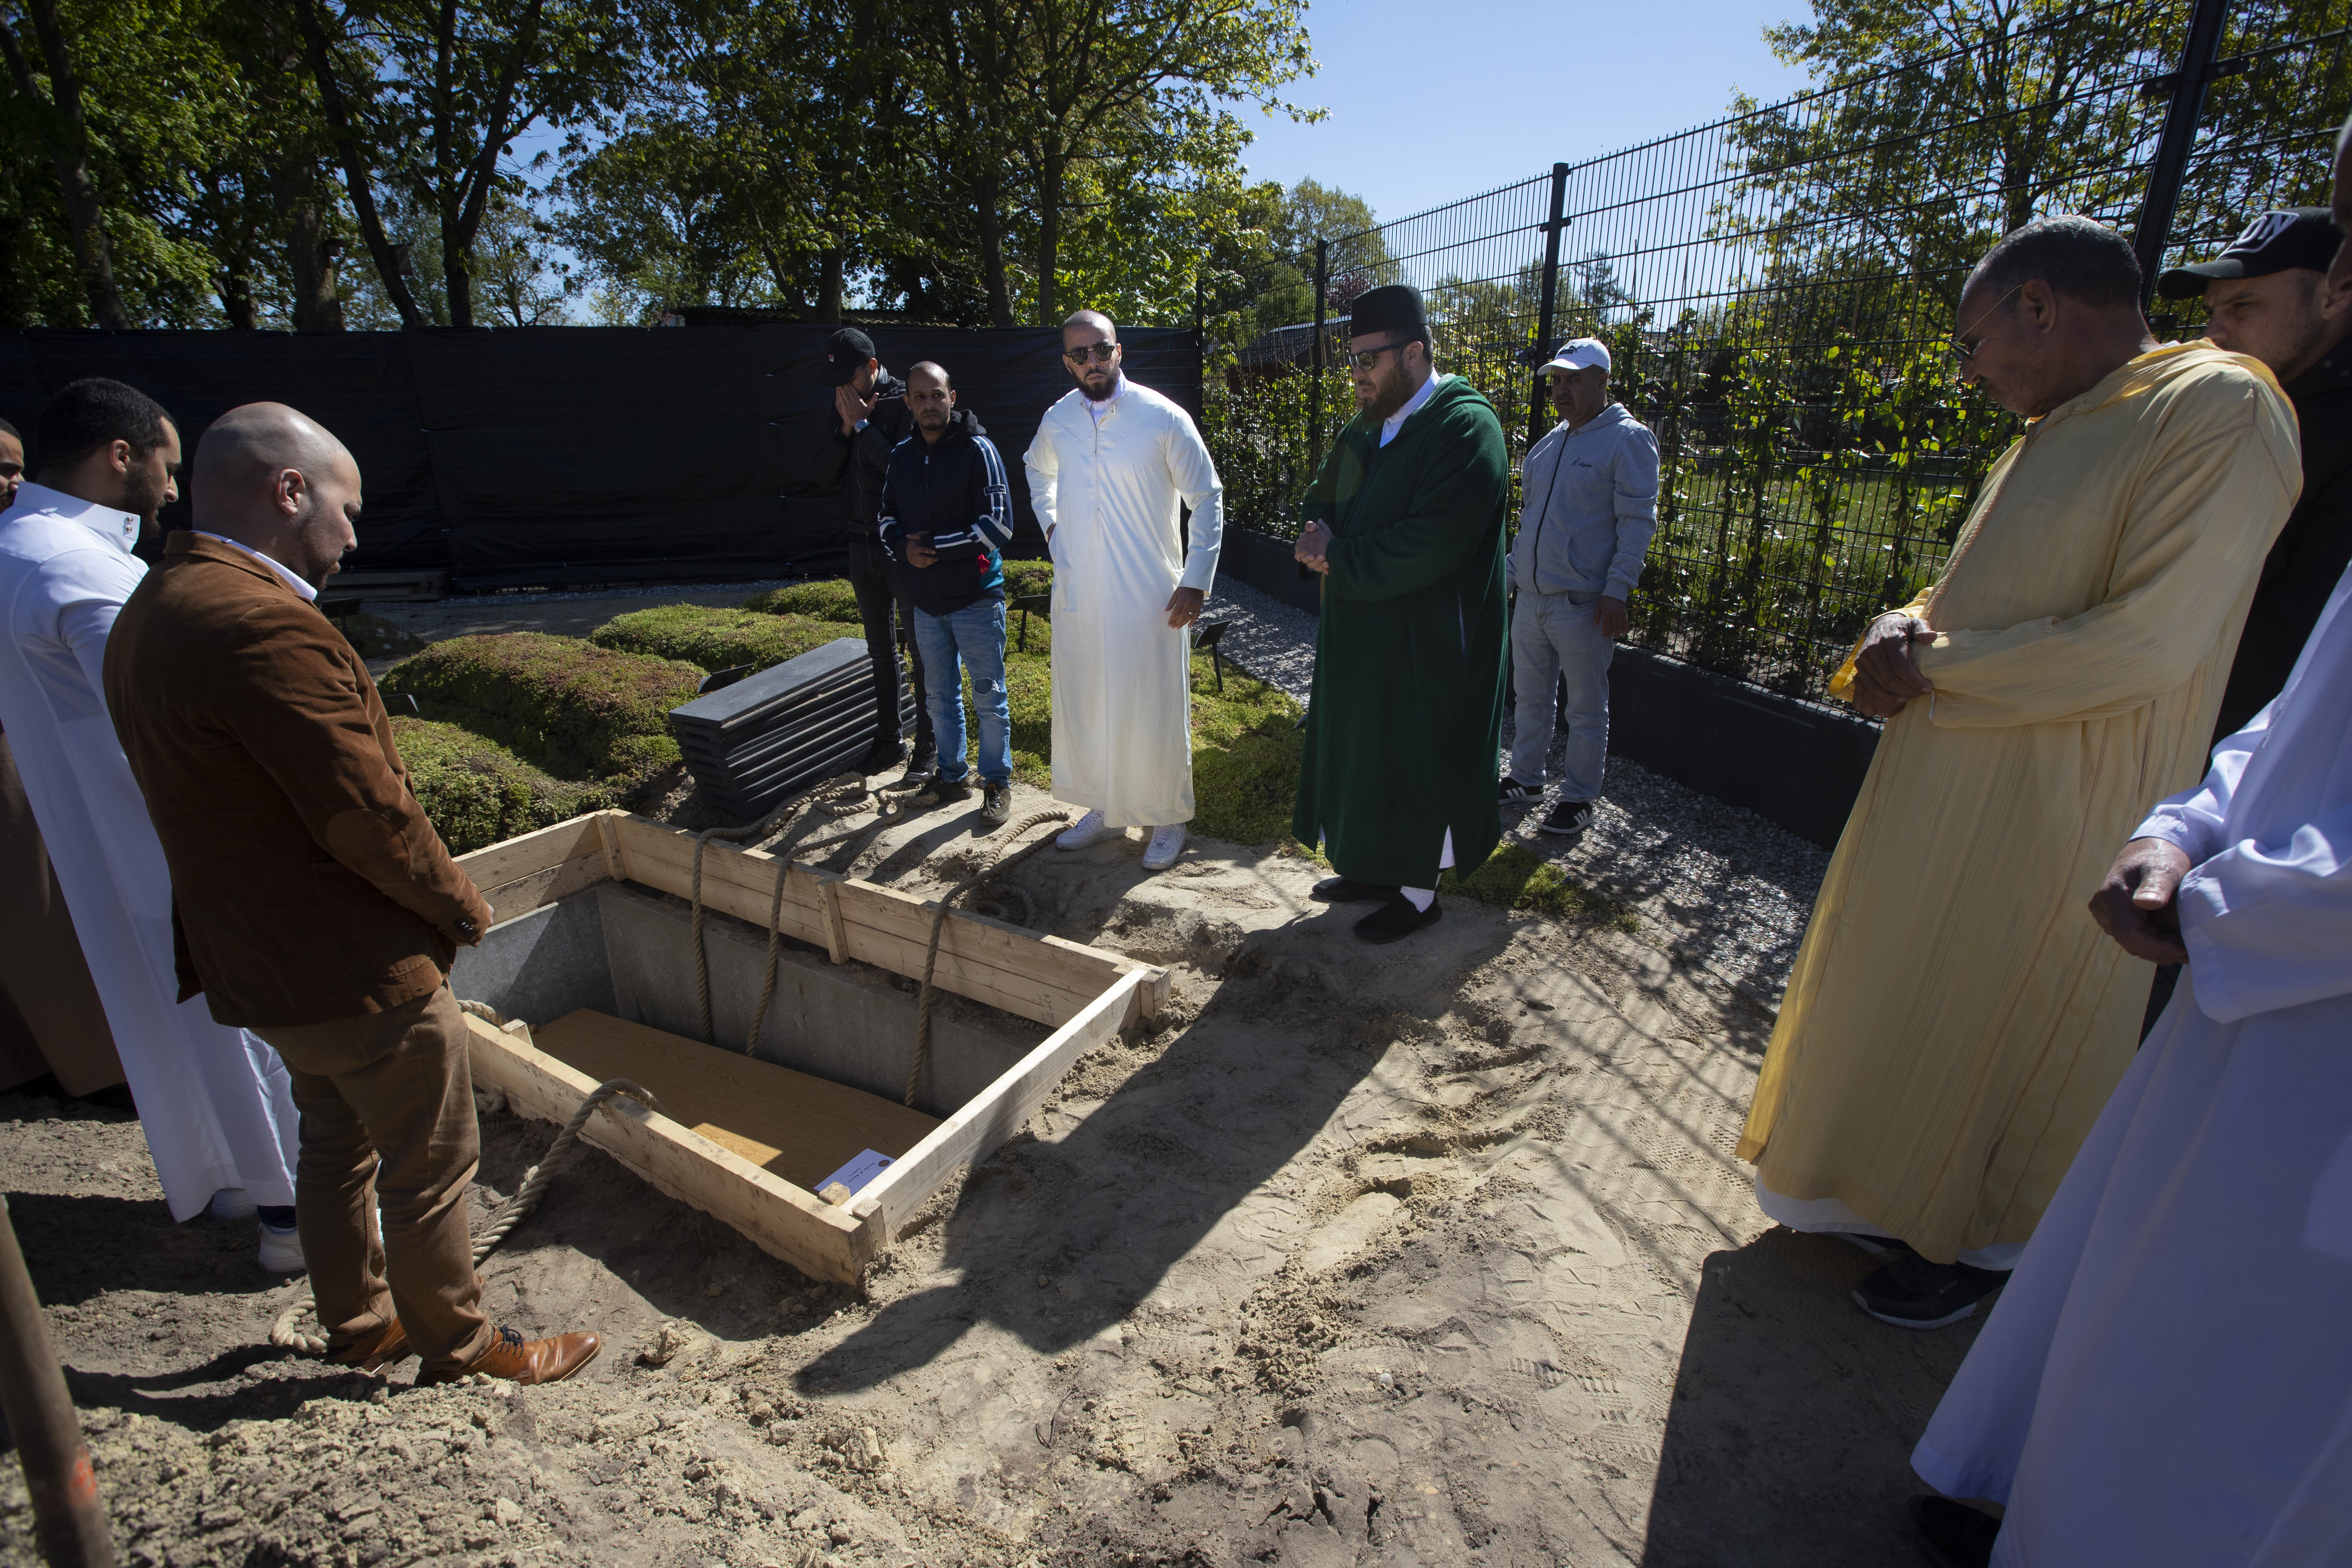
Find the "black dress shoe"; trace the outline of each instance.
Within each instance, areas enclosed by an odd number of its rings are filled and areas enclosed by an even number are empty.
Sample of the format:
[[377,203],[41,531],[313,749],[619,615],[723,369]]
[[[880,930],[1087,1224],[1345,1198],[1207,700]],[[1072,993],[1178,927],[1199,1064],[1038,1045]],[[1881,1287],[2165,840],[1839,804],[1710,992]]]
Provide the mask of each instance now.
[[1979,1510],[1941,1495],[1911,1498],[1906,1508],[1916,1530],[1934,1553],[1951,1568],[1989,1568],[1994,1545],[2001,1523]]
[[1342,903],[1383,901],[1396,895],[1398,890],[1395,887],[1364,883],[1342,875],[1319,880],[1312,889],[1309,896],[1315,900],[1327,903]]
[[1920,1330],[1937,1329],[1965,1319],[1989,1305],[2008,1282],[2011,1272],[1988,1270],[1956,1262],[1948,1265],[1933,1263],[1906,1247],[1901,1253],[1889,1252],[1890,1262],[1864,1279],[1852,1291],[1852,1299],[1870,1316],[1894,1326]]
[[1434,899],[1426,910],[1417,910],[1400,891],[1391,896],[1381,907],[1357,922],[1353,929],[1358,939],[1369,943],[1379,944],[1392,942],[1412,935],[1438,921],[1442,914],[1442,906]]
[[903,742],[893,736],[877,738],[860,760],[857,770],[861,774],[869,776],[878,774],[899,763],[907,757],[907,749]]

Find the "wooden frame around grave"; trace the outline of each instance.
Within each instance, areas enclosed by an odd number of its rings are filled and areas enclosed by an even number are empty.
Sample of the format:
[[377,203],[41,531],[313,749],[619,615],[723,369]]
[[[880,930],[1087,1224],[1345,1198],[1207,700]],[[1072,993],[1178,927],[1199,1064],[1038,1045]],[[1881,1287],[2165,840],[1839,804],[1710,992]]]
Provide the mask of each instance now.
[[[1021,1127],[1077,1059],[1138,1020],[1157,1017],[1170,996],[1168,970],[960,910],[951,910],[942,931],[935,985],[1055,1029],[1051,1035],[931,1131],[843,1207],[835,1207],[674,1121],[618,1098],[582,1134],[660,1191],[728,1223],[765,1250],[813,1276],[854,1284],[909,1217],[961,1165],[984,1158]],[[457,858],[503,922],[606,881],[624,881],[686,898],[691,891],[695,836],[627,812],[604,811],[574,819]],[[937,905],[886,887],[793,862],[788,867],[779,923],[783,933],[824,948],[834,963],[857,960],[919,979]],[[596,1083],[516,1035],[468,1015],[475,1083],[500,1090],[518,1112],[561,1124]],[[779,863],[774,856],[710,841],[703,850],[702,893],[704,907],[766,929]]]

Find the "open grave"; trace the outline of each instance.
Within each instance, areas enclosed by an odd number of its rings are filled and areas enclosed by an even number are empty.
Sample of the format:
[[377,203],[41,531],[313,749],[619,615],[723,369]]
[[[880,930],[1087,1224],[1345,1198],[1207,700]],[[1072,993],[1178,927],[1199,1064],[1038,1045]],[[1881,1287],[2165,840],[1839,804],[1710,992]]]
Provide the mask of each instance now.
[[[494,909],[496,922],[478,947],[462,952],[450,978],[455,994],[501,1014],[504,1027],[469,1014],[473,1081],[523,1114],[561,1124],[602,1081],[622,1077],[653,1092],[661,1111],[611,1099],[582,1134],[656,1188],[730,1225],[764,1250],[816,1278],[854,1284],[914,1212],[961,1166],[986,1157],[1015,1131],[1080,1058],[1168,1004],[1166,969],[955,910],[940,929],[929,1047],[917,1060],[919,994],[938,906],[888,888],[697,837],[625,812],[587,815],[459,858]],[[706,994],[711,1043],[701,1038]]]

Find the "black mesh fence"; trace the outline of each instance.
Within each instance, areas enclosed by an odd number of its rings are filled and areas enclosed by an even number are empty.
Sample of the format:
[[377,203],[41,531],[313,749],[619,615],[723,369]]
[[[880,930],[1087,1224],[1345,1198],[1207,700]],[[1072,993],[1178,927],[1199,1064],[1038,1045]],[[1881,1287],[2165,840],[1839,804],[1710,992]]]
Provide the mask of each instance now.
[[[1532,368],[1559,340],[1597,334],[1612,345],[1614,393],[1658,434],[1664,468],[1659,524],[1633,608],[1636,643],[1792,696],[1815,699],[1864,623],[1932,581],[1990,464],[2014,436],[2017,422],[1955,378],[1953,309],[1969,270],[1995,237],[2037,215],[2076,211],[2132,232],[2137,226],[2196,12],[2193,0],[2115,0],[1894,66],[1328,243],[1320,375],[1312,329],[1276,334],[1211,367],[1209,421],[1237,521],[1286,535],[1321,440],[1351,411],[1347,379],[1333,367],[1349,302],[1374,283],[1412,281],[1428,297],[1441,370],[1467,376],[1494,401],[1517,451],[1551,419]],[[2333,134],[2352,100],[2351,0],[2237,0],[2200,76],[2209,76],[2164,252],[2168,260],[2211,254],[2267,205],[2325,202]],[[2192,306],[2158,329],[2193,331],[2202,313]]]

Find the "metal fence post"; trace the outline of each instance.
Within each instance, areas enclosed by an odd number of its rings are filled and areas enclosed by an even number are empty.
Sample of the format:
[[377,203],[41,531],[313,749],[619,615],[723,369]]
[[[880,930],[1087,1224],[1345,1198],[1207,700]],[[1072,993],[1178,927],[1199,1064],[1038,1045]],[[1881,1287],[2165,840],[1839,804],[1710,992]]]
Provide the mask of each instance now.
[[2150,300],[2176,211],[2208,84],[2216,78],[2215,68],[2230,0],[2195,0],[2188,37],[2177,68],[2168,78],[2157,78],[2142,90],[2152,93],[2168,87],[2169,100],[2133,243],[2143,276],[2141,302],[2144,310]]
[[1328,239],[1318,238],[1316,246],[1314,327],[1310,363],[1312,382],[1310,392],[1310,450],[1309,480],[1319,469],[1323,438],[1323,403],[1326,354],[1325,340],[1329,248]]
[[[1552,168],[1549,216],[1546,227],[1545,261],[1540,285],[1539,323],[1536,346],[1538,355],[1534,363],[1539,366],[1550,355],[1556,321],[1557,284],[1569,164],[1556,162]],[[1541,436],[1547,377],[1538,369],[1533,375],[1527,437],[1530,447]]]

